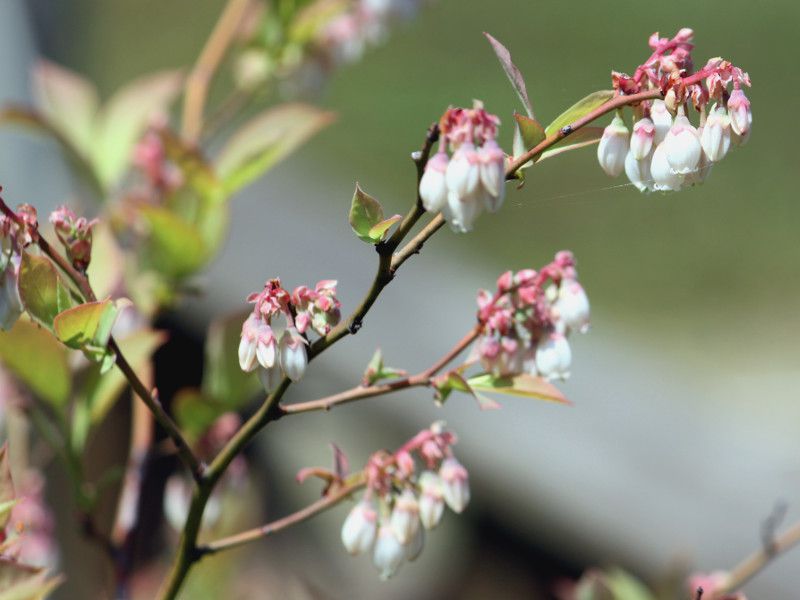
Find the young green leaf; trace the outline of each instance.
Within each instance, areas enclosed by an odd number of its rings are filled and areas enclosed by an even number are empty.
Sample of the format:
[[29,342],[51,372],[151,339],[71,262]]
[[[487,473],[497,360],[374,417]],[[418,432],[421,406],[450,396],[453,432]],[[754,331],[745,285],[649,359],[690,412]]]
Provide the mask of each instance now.
[[[515,156],[519,156],[538,145],[546,136],[543,127],[538,121],[515,112],[514,114],[515,124],[513,146],[513,151]],[[517,171],[530,167],[534,162],[529,161]]]
[[500,404],[490,398],[486,397],[473,387],[469,381],[465,379],[461,373],[456,370],[445,374],[434,381],[433,385],[436,390],[436,400],[439,405],[443,404],[447,399],[452,391],[458,391],[469,394],[477,401],[478,405],[481,410],[492,410],[500,408]]
[[178,392],[173,402],[173,408],[176,421],[189,443],[196,443],[200,438],[216,420],[220,416],[230,409],[223,404],[212,398],[206,396],[197,388],[185,388]]
[[567,109],[545,128],[545,132],[547,136],[552,135],[564,127],[573,123],[580,118],[612,99],[614,95],[614,90],[601,90],[586,96]]
[[354,233],[363,241],[367,243],[374,244],[380,240],[375,240],[370,234],[371,229],[383,221],[384,215],[382,207],[377,200],[362,190],[357,182],[356,187],[353,197],[349,214],[349,222]]
[[554,386],[542,378],[524,374],[511,377],[499,377],[486,373],[469,378],[467,382],[471,389],[517,396],[533,398],[564,404],[570,404],[566,397]]
[[268,110],[258,115],[243,125],[230,139],[220,153],[216,161],[217,172],[229,196],[260,176],[296,149],[321,129],[334,121],[334,114],[309,105],[297,103],[282,105]]
[[362,377],[362,385],[367,386],[371,385],[383,379],[402,377],[408,374],[406,371],[399,369],[385,366],[380,348],[378,348],[373,355]]
[[506,47],[488,33],[484,32],[484,35],[491,45],[507,77],[522,103],[528,116],[532,119],[534,118],[534,111],[528,96],[524,80],[520,71],[512,62],[510,53]]
[[370,228],[368,235],[373,242],[380,242],[385,239],[390,228],[402,219],[402,215],[397,214],[381,221]]
[[82,304],[59,313],[54,320],[54,331],[59,340],[71,348],[80,349],[88,345],[103,348],[107,345],[110,334],[117,315],[117,310],[112,300],[105,300]]
[[9,332],[0,332],[0,362],[29,387],[36,395],[55,407],[62,408],[68,400],[71,386],[71,376],[67,359],[67,350],[52,334],[31,322],[20,319]]
[[149,267],[167,276],[179,279],[197,271],[207,261],[207,253],[205,245],[197,228],[164,207],[145,204],[140,204],[137,209],[149,227],[149,233],[145,245],[145,258]]
[[71,300],[68,291],[54,265],[48,257],[34,255],[23,251],[20,265],[19,290],[23,305],[30,315],[47,327],[52,329],[54,317],[71,306]]

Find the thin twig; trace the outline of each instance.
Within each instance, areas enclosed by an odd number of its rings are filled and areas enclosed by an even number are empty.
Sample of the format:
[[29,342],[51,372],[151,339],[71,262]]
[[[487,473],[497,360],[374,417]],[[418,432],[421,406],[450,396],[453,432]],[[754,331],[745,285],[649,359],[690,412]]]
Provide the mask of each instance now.
[[228,50],[249,4],[249,0],[228,0],[227,4],[215,26],[187,80],[186,91],[184,98],[182,121],[182,135],[185,140],[191,143],[197,142],[202,130],[203,114],[210,85],[218,67]]
[[261,539],[304,521],[338,504],[363,487],[366,483],[364,478],[360,478],[357,482],[346,486],[332,493],[327,494],[315,502],[285,517],[259,527],[220,539],[202,546],[198,547],[198,553],[203,556],[234,548],[256,540]]
[[800,522],[797,522],[787,529],[780,535],[774,538],[773,542],[767,547],[763,547],[745,559],[730,571],[724,583],[719,590],[715,590],[715,597],[724,594],[733,592],[739,589],[748,581],[764,569],[770,562],[796,545],[800,542]]

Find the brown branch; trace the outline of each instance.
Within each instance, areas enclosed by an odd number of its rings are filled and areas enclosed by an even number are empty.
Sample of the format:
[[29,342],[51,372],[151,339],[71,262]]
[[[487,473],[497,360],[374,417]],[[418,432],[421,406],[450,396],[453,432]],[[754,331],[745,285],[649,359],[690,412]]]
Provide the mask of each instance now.
[[250,0],[228,0],[228,1],[187,80],[182,119],[182,136],[187,142],[194,143],[198,140],[202,130],[203,114],[210,85],[217,70],[235,36],[237,30],[249,4]]

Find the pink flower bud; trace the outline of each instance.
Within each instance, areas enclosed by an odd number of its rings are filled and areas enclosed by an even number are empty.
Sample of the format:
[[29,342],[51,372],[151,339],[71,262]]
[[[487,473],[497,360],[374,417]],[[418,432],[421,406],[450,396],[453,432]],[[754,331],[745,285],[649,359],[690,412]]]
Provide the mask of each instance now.
[[478,152],[480,164],[480,173],[482,186],[487,193],[486,202],[486,207],[489,212],[496,212],[501,206],[504,198],[505,190],[505,155],[493,138],[484,143]]
[[716,107],[711,111],[702,129],[701,136],[701,144],[706,155],[713,163],[722,160],[729,150],[731,142],[731,120],[727,112],[721,107]]
[[463,512],[470,500],[470,491],[468,479],[468,473],[466,468],[453,457],[448,457],[442,463],[439,470],[439,475],[442,482],[442,491],[444,499],[447,504],[454,512],[459,513]]
[[409,489],[405,489],[397,498],[390,517],[390,524],[396,538],[403,545],[407,545],[415,536],[420,527],[419,510],[419,506],[416,496],[413,491]]
[[419,484],[421,492],[419,500],[419,514],[422,525],[426,529],[434,529],[439,523],[443,515],[444,507],[443,484],[439,475],[431,471],[424,471],[419,478]]
[[302,378],[308,363],[306,344],[306,340],[293,328],[287,328],[281,338],[279,351],[280,355],[280,365],[284,372],[293,382],[297,382]]
[[664,101],[659,99],[654,100],[650,111],[651,115],[651,119],[655,128],[653,144],[658,145],[664,140],[672,125],[673,118]]
[[569,375],[569,371],[571,363],[571,350],[565,336],[559,333],[554,332],[552,333],[543,335],[537,346],[535,359],[538,372],[543,377],[549,380],[556,379],[566,379]]
[[341,540],[348,553],[352,555],[357,555],[368,552],[372,549],[377,533],[377,513],[372,502],[365,499],[354,506],[344,521],[341,533]]
[[555,306],[558,316],[566,325],[570,330],[584,333],[589,329],[590,307],[587,295],[579,282],[573,279],[564,278],[559,286],[559,294]]
[[749,135],[752,124],[752,114],[749,100],[741,89],[733,89],[727,103],[730,120],[731,129],[737,135],[746,140]]
[[673,171],[670,164],[667,159],[665,142],[657,145],[653,154],[650,169],[654,189],[660,191],[676,191],[680,190],[683,184],[684,176]]
[[643,159],[649,155],[653,146],[655,135],[655,125],[651,119],[646,117],[641,119],[634,124],[630,144],[630,151],[633,155],[635,159],[639,160]]
[[638,161],[630,151],[625,159],[625,173],[629,180],[639,191],[643,192],[652,191],[653,187],[652,177],[651,173],[652,152]]
[[436,154],[427,162],[424,173],[420,181],[419,192],[423,205],[427,211],[434,212],[441,211],[447,200],[447,187],[445,174],[447,170],[449,161],[447,154],[441,151]]
[[391,526],[385,524],[380,526],[373,554],[373,564],[379,572],[381,580],[387,580],[395,574],[403,563],[406,555],[406,551],[402,544],[398,541],[393,532]]
[[630,133],[623,120],[619,116],[615,116],[611,123],[605,129],[599,144],[597,154],[599,163],[602,168],[609,176],[614,177],[618,176],[624,170],[624,160],[629,148],[629,141]]
[[697,131],[683,112],[682,107],[663,143],[667,160],[673,172],[684,175],[696,171],[699,164],[702,152],[702,148]]

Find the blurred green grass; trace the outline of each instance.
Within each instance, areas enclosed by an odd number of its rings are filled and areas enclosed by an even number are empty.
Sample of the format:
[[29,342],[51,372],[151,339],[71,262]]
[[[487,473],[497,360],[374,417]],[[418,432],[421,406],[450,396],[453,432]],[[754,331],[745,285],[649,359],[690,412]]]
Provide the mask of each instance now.
[[[524,190],[508,190],[507,204],[498,215],[480,218],[476,232],[468,236],[442,235],[435,245],[460,257],[501,268],[539,265],[560,248],[571,248],[578,257],[581,275],[597,309],[623,318],[630,325],[669,328],[685,320],[705,329],[728,328],[734,319],[751,323],[778,320],[796,332],[800,327],[792,299],[800,292],[800,246],[796,232],[800,214],[795,186],[797,167],[796,136],[790,104],[799,92],[788,47],[800,18],[800,4],[786,0],[770,2],[551,2],[439,0],[423,11],[417,20],[396,26],[388,43],[336,75],[321,102],[341,114],[338,123],[303,152],[303,160],[313,162],[319,171],[313,176],[358,179],[391,210],[402,212],[413,195],[413,170],[407,154],[420,144],[426,126],[449,104],[466,104],[479,97],[505,121],[501,135],[509,148],[511,113],[520,108],[481,32],[487,30],[507,45],[524,76],[539,119],[546,122],[575,100],[596,89],[608,88],[611,68],[630,72],[648,55],[647,38],[656,29],[668,36],[684,25],[696,29],[696,63],[720,54],[749,71],[753,80],[754,131],[749,143],[715,166],[704,186],[672,195],[641,195],[621,179],[608,179],[597,166],[592,147],[543,162],[530,170]],[[119,0],[112,3],[78,0],[69,12],[56,44],[68,64],[93,76],[106,94],[129,77],[156,68],[191,63],[223,2]],[[341,202],[344,215],[350,199],[314,198],[303,202]]]

